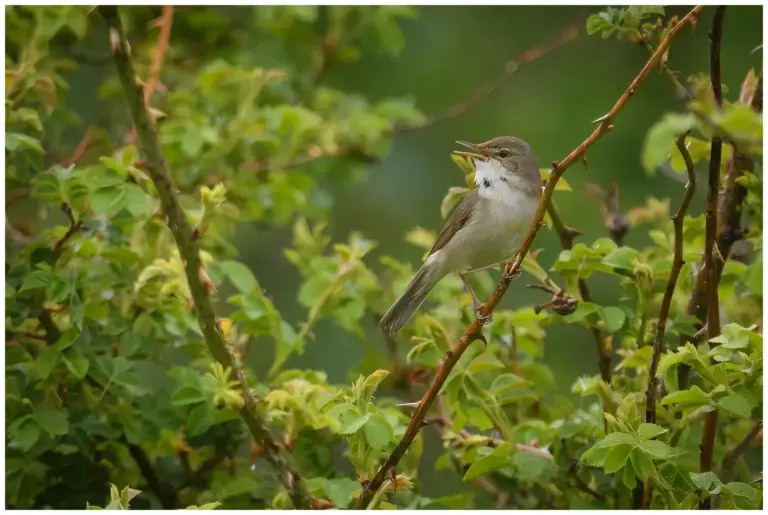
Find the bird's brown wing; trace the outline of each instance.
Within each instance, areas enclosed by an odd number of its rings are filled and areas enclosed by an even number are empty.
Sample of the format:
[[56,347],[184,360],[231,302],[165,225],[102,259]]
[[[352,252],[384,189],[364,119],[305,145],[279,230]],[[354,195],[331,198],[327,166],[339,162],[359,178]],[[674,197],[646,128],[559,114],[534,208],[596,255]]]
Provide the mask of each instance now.
[[436,241],[429,253],[431,255],[446,245],[454,235],[468,223],[479,199],[478,190],[473,190],[471,193],[463,198],[449,215],[446,220],[442,230],[438,236]]

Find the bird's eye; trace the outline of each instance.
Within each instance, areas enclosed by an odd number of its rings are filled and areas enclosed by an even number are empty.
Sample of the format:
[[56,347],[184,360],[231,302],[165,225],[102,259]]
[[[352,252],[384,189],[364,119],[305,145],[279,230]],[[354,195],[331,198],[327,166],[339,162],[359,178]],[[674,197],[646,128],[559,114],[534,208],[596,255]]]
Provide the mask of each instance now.
[[500,158],[505,159],[509,157],[511,153],[508,149],[501,149],[500,151],[499,149],[498,155]]

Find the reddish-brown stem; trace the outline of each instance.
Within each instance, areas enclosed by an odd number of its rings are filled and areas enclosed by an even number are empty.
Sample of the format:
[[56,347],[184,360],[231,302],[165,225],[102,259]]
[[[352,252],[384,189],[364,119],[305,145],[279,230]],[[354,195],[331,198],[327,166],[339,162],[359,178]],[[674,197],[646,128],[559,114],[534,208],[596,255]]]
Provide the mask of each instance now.
[[646,423],[656,423],[657,370],[663,347],[663,340],[672,300],[679,275],[684,264],[683,257],[683,223],[685,214],[692,199],[696,188],[696,178],[693,161],[685,143],[686,135],[683,135],[675,142],[684,160],[688,176],[688,181],[685,187],[684,194],[677,211],[672,218],[674,229],[674,253],[672,265],[662,300],[654,338],[652,359],[649,374],[648,387],[646,397]]
[[[656,398],[658,390],[658,382],[657,373],[660,357],[663,350],[663,341],[672,299],[681,270],[684,264],[683,257],[683,223],[685,214],[694,194],[697,183],[693,161],[685,143],[686,135],[678,137],[676,144],[685,162],[688,178],[683,197],[676,213],[672,218],[674,229],[674,255],[669,277],[662,300],[653,343],[653,351],[646,395],[646,423],[656,423]],[[641,507],[648,508],[651,499],[652,483],[647,481],[644,485],[639,485],[635,494],[640,495],[637,499]]]
[[676,25],[671,28],[649,60],[592,133],[562,161],[553,163],[553,170],[542,195],[532,224],[518,251],[515,259],[507,265],[501,280],[487,301],[481,307],[477,317],[466,330],[457,344],[448,353],[441,366],[437,370],[430,386],[414,412],[401,440],[381,467],[372,480],[365,485],[356,504],[357,510],[366,508],[373,495],[382,485],[390,470],[395,468],[417,435],[422,425],[423,420],[452,369],[472,342],[483,338],[481,319],[487,319],[509,286],[510,278],[520,267],[542,223],[553,192],[559,179],[571,165],[582,159],[589,147],[613,128],[612,120],[626,104],[667,50],[672,41],[682,28],[694,19],[703,6],[696,6]]
[[[392,127],[387,135],[392,136],[424,128],[461,115],[470,110],[480,103],[521,67],[542,57],[557,48],[575,39],[578,35],[578,29],[574,25],[566,30],[554,41],[534,47],[524,52],[515,60],[507,62],[501,73],[493,79],[475,89],[468,97],[448,108],[430,116],[423,122],[416,124],[403,124]],[[317,150],[299,156],[288,163],[281,165],[280,168],[291,168],[329,157],[336,157],[353,156],[360,153],[353,149],[338,149],[332,153],[327,153]],[[268,165],[253,168],[254,173],[268,173],[273,167]]]
[[82,156],[88,148],[93,138],[93,128],[89,126],[83,137],[77,146],[70,155],[61,162],[61,167],[67,167],[77,162]]
[[166,53],[168,48],[173,20],[173,6],[165,5],[163,9],[161,17],[159,21],[160,30],[157,44],[155,47],[151,69],[150,76],[146,83],[146,87],[144,91],[144,101],[148,106],[151,102],[151,98],[156,90]]
[[[725,179],[724,193],[720,197],[718,209],[718,226],[717,247],[724,261],[728,259],[733,244],[742,237],[741,220],[741,209],[743,201],[746,196],[746,189],[735,181],[743,175],[744,171],[752,171],[755,162],[736,148]],[[686,314],[695,316],[698,320],[698,328],[704,327],[706,312],[706,273],[701,273],[697,275],[692,294],[687,307]],[[749,74],[745,80],[740,97],[743,102],[748,102],[756,112],[762,112],[762,74],[758,79],[756,86],[752,89],[749,85]],[[679,373],[679,384],[681,388],[685,388],[690,370],[689,366],[681,366]],[[717,280],[719,281],[725,263],[717,259]],[[682,345],[691,338],[684,336],[679,339]]]
[[[720,317],[718,291],[717,259],[715,252],[717,237],[717,216],[722,146],[722,138],[713,135],[711,144],[706,215],[704,269],[701,273],[706,273],[707,325],[708,335],[710,339],[720,335]],[[718,6],[715,11],[710,38],[710,72],[713,91],[718,108],[722,108],[721,53],[722,32],[726,6]],[[711,472],[718,416],[718,412],[715,410],[706,414],[700,450],[700,473]],[[700,502],[700,509],[711,509],[711,496]]]

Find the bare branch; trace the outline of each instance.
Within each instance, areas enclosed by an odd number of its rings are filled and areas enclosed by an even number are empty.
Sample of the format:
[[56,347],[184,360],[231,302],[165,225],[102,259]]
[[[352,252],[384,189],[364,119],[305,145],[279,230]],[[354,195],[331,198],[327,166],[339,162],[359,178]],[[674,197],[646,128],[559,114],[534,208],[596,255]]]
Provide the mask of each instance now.
[[[535,47],[524,52],[516,59],[506,63],[501,73],[491,80],[475,89],[469,96],[450,107],[429,117],[423,122],[416,124],[405,124],[392,127],[386,136],[393,136],[431,126],[446,120],[460,116],[478,105],[521,67],[542,57],[557,48],[575,39],[579,33],[576,26],[572,26],[567,29],[554,41]],[[313,162],[320,159],[331,157],[350,157],[359,156],[365,158],[358,149],[350,148],[327,153],[316,149],[299,156],[288,163],[280,165],[281,169],[291,168]],[[266,173],[275,167],[270,165],[256,167],[253,171],[257,173]]]
[[245,403],[240,414],[253,436],[265,449],[264,456],[272,465],[296,508],[311,509],[312,500],[289,455],[281,444],[272,436],[266,423],[259,415],[244,374],[230,353],[218,328],[213,306],[200,277],[202,265],[193,232],[180,204],[165,161],[144,97],[136,80],[135,70],[129,52],[116,6],[99,6],[98,10],[109,26],[110,38],[113,45],[113,55],[119,77],[138,136],[139,149],[145,162],[147,172],[155,184],[163,211],[168,218],[170,228],[185,266],[185,270],[198,321],[210,352],[225,369],[229,369],[239,382],[240,393]]
[[680,22],[670,29],[656,51],[610,110],[607,116],[582,143],[560,162],[554,162],[551,174],[538,205],[537,211],[528,233],[517,252],[516,258],[506,266],[505,272],[496,288],[484,305],[480,309],[478,315],[455,346],[448,353],[442,365],[438,368],[431,384],[411,418],[403,436],[398,444],[372,480],[365,485],[356,504],[357,509],[365,508],[384,481],[389,470],[395,467],[410,446],[420,429],[423,420],[449,374],[460,358],[472,342],[483,337],[481,319],[487,319],[508,288],[511,278],[519,269],[541,226],[553,192],[559,179],[570,166],[583,158],[589,148],[606,133],[612,129],[612,120],[625,105],[658,62],[680,30],[692,20],[704,6],[696,6]]
[[654,338],[652,359],[649,374],[648,387],[646,395],[646,423],[656,423],[657,370],[663,347],[663,338],[666,331],[666,327],[673,296],[681,270],[684,264],[683,257],[683,224],[684,218],[695,191],[697,182],[693,162],[685,142],[687,135],[682,135],[676,142],[677,147],[684,159],[688,176],[688,181],[685,187],[684,194],[677,211],[672,218],[674,227],[674,253],[672,266],[663,297],[659,314]]

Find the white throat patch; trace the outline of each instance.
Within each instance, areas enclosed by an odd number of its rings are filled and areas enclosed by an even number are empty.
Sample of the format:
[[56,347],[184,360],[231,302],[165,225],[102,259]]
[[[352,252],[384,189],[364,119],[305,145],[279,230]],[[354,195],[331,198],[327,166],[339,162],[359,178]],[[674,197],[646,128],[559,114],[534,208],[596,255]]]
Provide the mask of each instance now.
[[505,202],[510,201],[514,190],[512,188],[516,178],[511,177],[500,163],[494,159],[487,160],[475,160],[476,171],[474,181],[480,197]]

